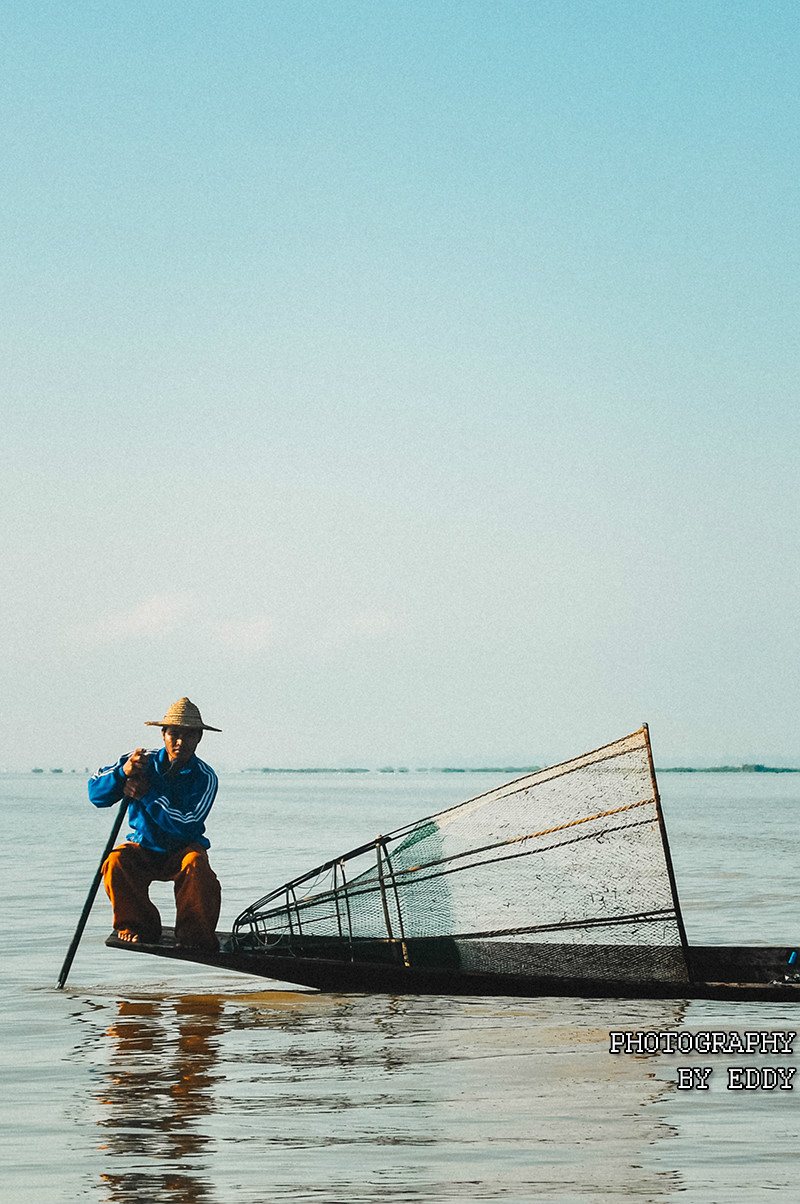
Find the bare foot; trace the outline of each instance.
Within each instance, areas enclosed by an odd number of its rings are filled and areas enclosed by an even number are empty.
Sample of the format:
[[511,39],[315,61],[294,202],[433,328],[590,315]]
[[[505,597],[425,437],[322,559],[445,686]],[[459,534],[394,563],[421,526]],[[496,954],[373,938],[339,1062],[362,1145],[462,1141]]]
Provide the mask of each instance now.
[[139,942],[140,938],[139,934],[134,931],[126,929],[122,929],[120,930],[116,930],[115,935],[118,940],[128,943],[135,943]]

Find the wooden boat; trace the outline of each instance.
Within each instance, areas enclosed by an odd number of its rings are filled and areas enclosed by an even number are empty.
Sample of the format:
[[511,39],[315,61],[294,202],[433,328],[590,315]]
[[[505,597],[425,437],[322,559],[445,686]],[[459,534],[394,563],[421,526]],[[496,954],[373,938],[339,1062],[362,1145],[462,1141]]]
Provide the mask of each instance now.
[[186,949],[175,944],[173,931],[166,928],[158,945],[124,943],[111,934],[104,943],[110,947],[181,960],[331,992],[529,997],[544,996],[566,996],[588,998],[617,998],[736,999],[744,1001],[800,1001],[800,981],[795,981],[788,960],[795,951],[788,947],[690,946],[691,978],[683,983],[667,983],[654,978],[641,980],[572,977],[560,975],[503,974],[462,971],[455,968],[390,965],[368,957],[347,961],[331,958],[247,952],[237,949],[231,933],[220,932],[220,952]]
[[157,945],[123,943],[112,935],[106,944],[128,950],[184,960],[330,991],[475,995],[688,998],[800,1000],[799,951],[788,947],[690,946],[686,939],[652,759],[647,725],[627,737],[564,763],[534,773],[373,840],[302,875],[253,903],[237,919],[230,933],[219,933],[219,952],[179,948],[168,930]]

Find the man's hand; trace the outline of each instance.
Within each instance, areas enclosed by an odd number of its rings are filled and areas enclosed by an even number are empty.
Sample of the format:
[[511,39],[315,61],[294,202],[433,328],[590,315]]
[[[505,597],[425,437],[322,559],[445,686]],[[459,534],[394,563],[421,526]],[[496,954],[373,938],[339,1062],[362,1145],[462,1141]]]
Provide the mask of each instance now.
[[149,771],[149,755],[144,748],[137,748],[123,765],[122,770],[125,775],[129,777],[134,776],[148,775]]
[[145,748],[137,748],[122,766],[123,772],[128,779],[123,788],[123,793],[125,797],[137,799],[142,798],[149,788],[149,779],[150,757]]

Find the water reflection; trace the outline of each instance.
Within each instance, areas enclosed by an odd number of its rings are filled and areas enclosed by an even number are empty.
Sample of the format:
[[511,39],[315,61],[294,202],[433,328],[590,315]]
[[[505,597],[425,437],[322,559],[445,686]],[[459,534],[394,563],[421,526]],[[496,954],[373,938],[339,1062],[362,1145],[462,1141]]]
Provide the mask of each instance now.
[[588,1199],[666,1201],[680,1186],[672,1169],[653,1166],[646,1151],[674,1132],[666,1122],[663,1101],[673,1088],[657,1076],[654,1059],[608,1055],[608,1028],[673,1028],[682,1025],[682,1005],[666,1001],[641,1001],[623,1006],[601,1001],[395,998],[268,991],[252,995],[158,996],[122,1001],[102,1037],[105,1051],[99,1122],[105,1134],[104,1199],[115,1204],[146,1204],[165,1198],[180,1204],[255,1204],[321,1200],[325,1202],[523,1200],[546,1198],[571,1203]]
[[122,1204],[147,1204],[167,1196],[177,1204],[211,1204],[215,1198],[210,1181],[193,1169],[192,1163],[205,1155],[211,1140],[201,1121],[215,1108],[212,1088],[218,1075],[218,1050],[223,1010],[220,998],[213,996],[183,997],[174,1000],[146,999],[119,1001],[116,1018],[105,1034],[110,1040],[110,1061],[101,1096],[102,1118],[99,1123],[106,1132],[105,1149],[120,1166],[101,1175],[109,1193],[104,1199]]

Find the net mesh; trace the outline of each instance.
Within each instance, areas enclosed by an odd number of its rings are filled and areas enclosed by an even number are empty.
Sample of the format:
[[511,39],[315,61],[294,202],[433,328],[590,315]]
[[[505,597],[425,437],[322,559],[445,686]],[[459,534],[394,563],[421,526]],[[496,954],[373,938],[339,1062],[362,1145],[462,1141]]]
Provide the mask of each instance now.
[[681,922],[672,884],[646,727],[629,736],[586,755],[527,776],[371,842],[291,882],[254,903],[234,923],[234,941],[239,948],[321,957],[458,968],[467,971],[550,977],[677,981],[688,979]]

